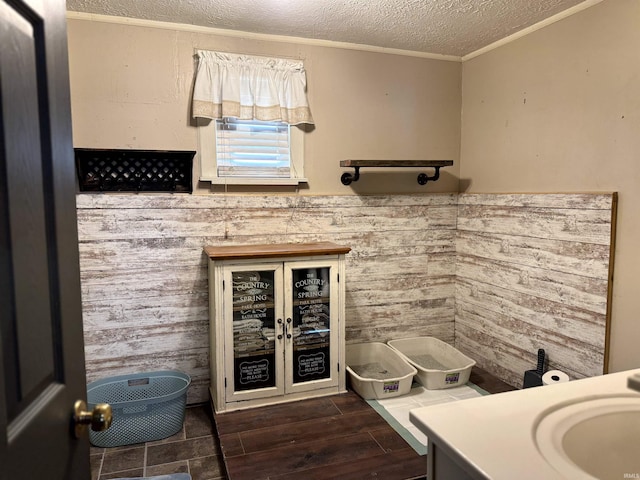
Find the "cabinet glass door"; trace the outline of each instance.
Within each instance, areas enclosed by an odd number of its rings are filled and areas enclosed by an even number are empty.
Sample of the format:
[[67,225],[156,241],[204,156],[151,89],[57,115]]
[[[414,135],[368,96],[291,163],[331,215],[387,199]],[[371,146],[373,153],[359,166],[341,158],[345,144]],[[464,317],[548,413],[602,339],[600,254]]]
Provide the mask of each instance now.
[[336,338],[337,328],[336,322],[338,297],[336,267],[330,264],[305,264],[301,262],[287,270],[286,280],[291,303],[286,307],[287,337],[287,391],[301,391],[335,384],[337,380],[337,342]]
[[[226,272],[225,285],[231,285],[230,289],[225,288],[225,295],[231,295],[231,302],[227,296],[226,304],[232,306],[230,314],[226,316],[231,328],[227,330],[226,340],[228,356],[232,356],[232,362],[227,361],[227,365],[232,365],[233,369],[232,375],[227,374],[227,394],[238,399],[247,399],[256,396],[262,397],[283,393],[282,368],[283,351],[282,346],[282,311],[278,297],[280,285],[282,281],[282,266],[262,266],[255,268],[235,268]],[[234,380],[230,383],[229,375]]]

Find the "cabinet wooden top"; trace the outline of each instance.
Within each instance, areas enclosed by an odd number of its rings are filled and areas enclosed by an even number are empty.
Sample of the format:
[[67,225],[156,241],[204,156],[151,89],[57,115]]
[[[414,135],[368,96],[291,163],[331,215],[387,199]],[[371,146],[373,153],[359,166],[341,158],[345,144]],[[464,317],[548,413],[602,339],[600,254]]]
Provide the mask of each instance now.
[[315,243],[266,244],[260,245],[222,246],[208,246],[204,247],[204,251],[210,258],[215,260],[236,259],[267,258],[274,257],[288,257],[318,255],[345,254],[349,252],[351,248],[347,246],[335,244],[330,242],[319,242]]

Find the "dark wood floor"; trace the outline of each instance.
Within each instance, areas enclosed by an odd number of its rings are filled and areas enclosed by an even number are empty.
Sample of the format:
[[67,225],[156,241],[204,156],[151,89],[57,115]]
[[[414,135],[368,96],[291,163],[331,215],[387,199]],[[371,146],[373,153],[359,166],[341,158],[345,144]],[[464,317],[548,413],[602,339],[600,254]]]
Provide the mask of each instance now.
[[[345,394],[215,415],[215,421],[228,478],[232,480],[297,480],[301,478],[312,480],[379,478],[389,480],[425,479],[426,457],[418,455],[371,407],[351,390]],[[515,389],[475,366],[470,380],[490,393],[499,393]]]

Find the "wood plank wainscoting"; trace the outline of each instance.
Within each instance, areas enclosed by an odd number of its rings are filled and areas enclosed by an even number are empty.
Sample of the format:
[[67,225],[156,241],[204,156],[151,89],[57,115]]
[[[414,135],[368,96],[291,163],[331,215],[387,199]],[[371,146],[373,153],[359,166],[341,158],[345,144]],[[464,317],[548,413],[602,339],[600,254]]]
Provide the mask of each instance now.
[[456,194],[375,196],[207,195],[80,194],[77,198],[86,358],[88,380],[138,371],[169,368],[184,371],[192,376],[193,383],[189,390],[188,403],[207,402],[209,379],[208,360],[209,336],[206,245],[226,245],[328,241],[351,246],[353,251],[347,255],[346,342],[385,340],[406,336],[431,335],[453,343],[455,260]]
[[331,241],[353,247],[346,259],[346,343],[387,340],[412,336],[433,336],[453,344],[478,361],[478,365],[515,386],[521,385],[523,372],[534,367],[537,347],[548,349],[554,368],[565,369],[574,377],[601,374],[605,356],[610,241],[615,203],[611,194],[511,195],[432,194],[369,196],[79,194],[77,198],[86,360],[88,381],[119,374],[162,369],[179,369],[193,378],[187,401],[191,404],[209,400],[207,263],[202,247],[212,245]]
[[538,348],[544,348],[549,359],[547,367],[564,371],[574,379],[606,373],[615,222],[617,194],[543,194],[539,195],[505,194],[461,194],[458,200],[456,282],[455,346],[475,359],[479,365],[509,384],[522,387],[524,371],[535,368]]

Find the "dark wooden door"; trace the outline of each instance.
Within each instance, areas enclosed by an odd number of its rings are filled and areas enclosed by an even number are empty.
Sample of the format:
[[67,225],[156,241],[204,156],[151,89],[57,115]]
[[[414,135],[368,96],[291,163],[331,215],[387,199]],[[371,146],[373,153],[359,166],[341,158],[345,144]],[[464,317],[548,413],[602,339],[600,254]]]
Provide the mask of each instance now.
[[5,479],[87,480],[90,476],[87,436],[78,441],[70,431],[74,400],[86,398],[81,309],[78,250],[67,53],[65,0],[0,0],[0,456],[0,478]]

